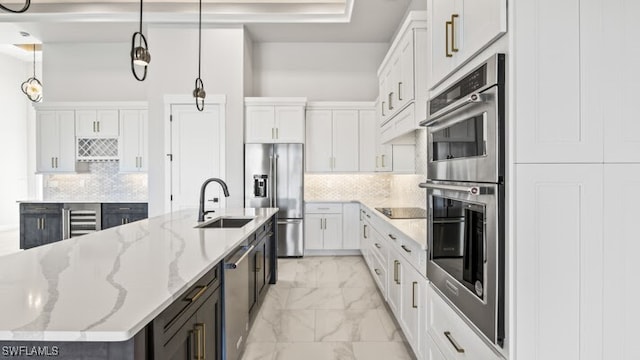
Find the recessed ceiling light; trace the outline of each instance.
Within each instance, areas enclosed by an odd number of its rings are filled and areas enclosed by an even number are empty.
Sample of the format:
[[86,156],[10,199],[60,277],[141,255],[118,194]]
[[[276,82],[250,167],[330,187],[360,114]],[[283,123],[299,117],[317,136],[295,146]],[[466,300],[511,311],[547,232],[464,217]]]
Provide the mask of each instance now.
[[21,31],[19,32],[21,36],[26,37],[32,36],[30,34],[30,33],[23,31]]

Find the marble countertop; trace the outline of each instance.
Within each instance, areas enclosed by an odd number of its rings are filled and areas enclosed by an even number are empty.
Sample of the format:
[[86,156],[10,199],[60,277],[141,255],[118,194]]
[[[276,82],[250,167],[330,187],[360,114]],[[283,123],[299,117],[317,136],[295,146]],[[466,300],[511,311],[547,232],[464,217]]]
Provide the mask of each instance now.
[[212,215],[223,216],[256,217],[243,228],[229,229],[196,229],[197,209],[177,212],[147,219],[5,256],[0,259],[0,340],[41,341],[122,341],[130,339],[227,255],[231,253],[240,242],[244,240],[276,213],[278,209],[219,209]]
[[354,203],[359,203],[364,206],[367,207],[374,216],[394,227],[421,246],[422,249],[427,250],[427,236],[426,232],[427,228],[426,219],[391,219],[374,209],[376,208],[385,207],[406,207],[408,204],[397,201],[389,200],[376,201],[351,199],[352,200],[341,200],[304,199],[306,203],[343,203],[347,202]]

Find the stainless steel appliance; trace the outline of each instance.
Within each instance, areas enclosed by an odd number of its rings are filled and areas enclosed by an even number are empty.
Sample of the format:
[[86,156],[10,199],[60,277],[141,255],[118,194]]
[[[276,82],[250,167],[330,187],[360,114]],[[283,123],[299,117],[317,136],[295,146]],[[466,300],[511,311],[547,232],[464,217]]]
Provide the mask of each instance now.
[[236,248],[236,251],[224,260],[224,330],[224,359],[235,360],[240,359],[247,338],[249,326],[249,255],[253,249],[253,245],[250,246],[245,239],[245,242]]
[[417,219],[426,218],[427,213],[425,209],[416,207],[399,207],[397,208],[375,208],[375,209],[391,219]]
[[101,229],[101,203],[64,203],[62,210],[62,235],[63,239],[67,239],[98,231]]
[[304,160],[303,144],[245,144],[245,207],[258,208],[275,207],[279,208],[278,217],[278,257],[300,257],[304,255],[303,228],[303,184]]
[[429,117],[420,124],[427,127],[427,181],[419,186],[427,189],[427,237],[428,248],[427,275],[434,287],[467,317],[469,321],[492,342],[500,346],[504,345],[505,332],[504,279],[505,260],[504,245],[504,145],[505,55],[496,54],[429,101]]
[[430,100],[428,104],[428,118],[420,124],[427,127],[427,173],[430,179],[457,181],[468,181],[500,183],[504,176],[504,129],[505,107],[504,74],[505,58],[503,54],[496,54],[463,78]]

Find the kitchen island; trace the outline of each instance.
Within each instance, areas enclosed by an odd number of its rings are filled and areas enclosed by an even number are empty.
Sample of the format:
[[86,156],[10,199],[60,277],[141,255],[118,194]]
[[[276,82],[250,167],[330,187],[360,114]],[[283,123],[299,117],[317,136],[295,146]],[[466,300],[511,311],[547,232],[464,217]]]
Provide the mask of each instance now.
[[[254,218],[240,228],[197,228],[197,210],[185,210],[148,219],[2,257],[0,263],[0,356],[33,358],[39,351],[43,357],[49,356],[101,359],[163,359],[163,354],[152,354],[165,344],[158,344],[158,327],[154,327],[154,319],[162,317],[164,310],[175,310],[175,304],[195,302],[199,295],[206,294],[207,285],[200,285],[203,278],[219,285],[222,276],[221,263],[242,243],[254,238],[270,224],[275,224],[277,209],[219,209],[205,225],[220,216]],[[275,274],[275,244],[266,258]],[[187,311],[183,309],[167,322],[164,330]],[[275,243],[275,225],[269,235]],[[275,282],[275,275],[267,280]],[[222,345],[216,340],[215,347]]]

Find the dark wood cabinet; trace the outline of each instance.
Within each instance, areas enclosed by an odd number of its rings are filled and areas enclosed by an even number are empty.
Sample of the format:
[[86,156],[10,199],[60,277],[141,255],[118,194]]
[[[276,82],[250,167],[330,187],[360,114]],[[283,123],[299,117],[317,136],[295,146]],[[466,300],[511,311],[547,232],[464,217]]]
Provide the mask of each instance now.
[[62,240],[62,204],[50,203],[36,204],[22,203],[20,206],[20,249],[27,249],[38,246]]
[[152,322],[153,334],[154,360],[189,360],[198,358],[203,359],[222,360],[222,304],[220,276],[221,265],[217,265],[195,284],[179,299],[172,304]]
[[274,218],[265,224],[255,235],[254,248],[250,254],[249,293],[249,308],[250,320],[252,323],[259,309],[268,289],[268,284],[273,283],[271,277],[273,268],[272,264],[274,257],[278,255],[274,253],[275,247],[273,243],[276,239],[274,231]]
[[148,217],[148,203],[102,203],[102,229],[105,229],[137,221]]

